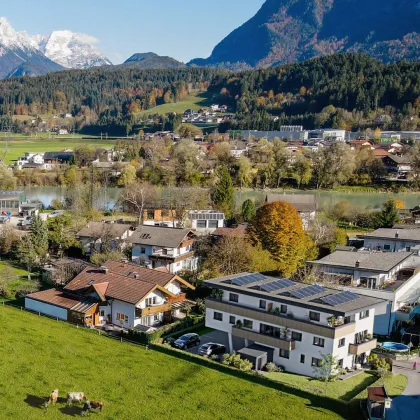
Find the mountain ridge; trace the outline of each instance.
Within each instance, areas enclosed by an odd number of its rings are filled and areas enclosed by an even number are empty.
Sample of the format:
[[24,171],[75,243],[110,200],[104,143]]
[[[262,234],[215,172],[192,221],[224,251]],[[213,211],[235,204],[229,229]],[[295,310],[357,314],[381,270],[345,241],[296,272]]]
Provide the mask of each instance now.
[[217,45],[208,59],[194,59],[187,64],[235,69],[260,68],[301,61],[318,56],[344,52],[364,52],[385,62],[393,62],[405,59],[415,61],[420,59],[420,2],[416,0],[350,0],[266,0],[258,12],[249,20],[233,31]]

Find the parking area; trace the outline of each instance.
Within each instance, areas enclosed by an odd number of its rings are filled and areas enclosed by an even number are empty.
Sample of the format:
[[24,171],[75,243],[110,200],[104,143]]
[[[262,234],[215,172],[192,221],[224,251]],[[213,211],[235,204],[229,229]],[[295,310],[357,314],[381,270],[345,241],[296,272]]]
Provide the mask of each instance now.
[[[201,344],[199,345],[211,342],[221,344],[225,346],[228,352],[229,348],[229,342],[227,333],[220,331],[215,330],[213,331],[208,333],[201,336],[200,337]],[[198,354],[198,345],[187,350],[189,352],[193,354]]]

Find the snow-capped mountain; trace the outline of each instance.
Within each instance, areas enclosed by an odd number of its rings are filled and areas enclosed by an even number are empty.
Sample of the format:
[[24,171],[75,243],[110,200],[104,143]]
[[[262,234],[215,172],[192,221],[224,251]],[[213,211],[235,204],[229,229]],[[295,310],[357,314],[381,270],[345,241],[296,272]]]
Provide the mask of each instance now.
[[101,52],[94,44],[98,41],[93,37],[80,33],[76,33],[66,30],[55,31],[49,36],[37,35],[32,37],[32,41],[43,54],[50,59],[64,67],[71,68],[84,69],[97,66],[110,65],[112,64]]
[[66,31],[55,31],[50,35],[39,35],[31,36],[24,32],[16,31],[6,18],[0,18],[0,78],[28,75],[34,76],[68,68],[84,69],[96,66],[111,65],[110,61],[105,57],[95,45],[96,39],[88,35]]
[[0,18],[0,78],[8,77],[10,75],[31,75],[44,74],[50,71],[56,71],[62,69],[61,66],[47,58],[38,48],[37,44],[27,33],[15,31],[6,18]]

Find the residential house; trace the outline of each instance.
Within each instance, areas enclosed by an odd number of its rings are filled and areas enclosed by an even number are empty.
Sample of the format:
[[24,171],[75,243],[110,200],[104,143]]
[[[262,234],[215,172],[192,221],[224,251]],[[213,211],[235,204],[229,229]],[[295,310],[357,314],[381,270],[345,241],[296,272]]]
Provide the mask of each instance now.
[[14,216],[18,216],[21,210],[20,206],[23,201],[25,195],[24,191],[6,191],[2,190],[4,191],[0,191],[0,212],[5,213],[10,212]]
[[322,354],[331,354],[338,359],[340,367],[351,368],[364,363],[371,350],[376,347],[376,339],[372,339],[375,310],[384,304],[382,300],[353,293],[344,293],[340,290],[294,282],[287,279],[278,279],[255,273],[243,273],[209,280],[203,283],[214,290],[213,297],[206,299],[206,326],[227,333],[230,352],[236,351],[244,357],[253,361],[255,368],[260,370],[268,361],[283,366],[289,372],[314,377],[314,366],[320,366]]
[[71,161],[74,157],[74,152],[69,152],[63,151],[65,152],[45,152],[44,155],[44,163],[48,163],[58,165],[56,164],[61,164],[70,163]]
[[86,253],[90,254],[96,251],[101,252],[105,247],[109,247],[112,249],[121,250],[125,248],[128,238],[133,234],[133,225],[121,223],[90,222],[82,228],[76,235]]
[[268,194],[266,197],[266,203],[271,203],[280,201],[288,203],[295,207],[301,217],[304,228],[308,229],[311,221],[315,218],[316,214],[316,199],[314,195],[304,194],[300,195],[284,194]]
[[124,261],[120,262],[109,260],[101,268],[87,267],[61,290],[52,289],[31,294],[25,298],[25,308],[85,326],[98,326],[110,324],[126,329],[130,328],[145,329],[158,326],[164,322],[171,321],[174,317],[178,316],[181,309],[189,305],[184,290],[189,289],[195,289],[192,285],[175,275],[145,268]]
[[189,218],[191,222],[192,229],[198,232],[203,233],[210,233],[215,231],[215,230],[224,226],[225,218],[224,213],[214,210],[200,210],[196,211],[189,211]]
[[405,251],[410,252],[412,247],[420,245],[420,230],[416,229],[380,228],[364,235],[364,249],[388,252],[396,252]]
[[384,157],[383,160],[384,165],[388,172],[398,174],[406,174],[412,171],[410,159],[409,155],[402,155],[388,154],[388,156]]
[[248,147],[245,142],[240,142],[238,141],[231,145],[230,150],[230,154],[231,156],[237,158],[238,160],[241,156],[246,154],[248,150]]
[[403,252],[390,253],[362,251],[360,252],[336,251],[328,256],[316,261],[309,261],[308,264],[314,267],[317,277],[325,283],[349,291],[385,300],[387,304],[376,310],[374,330],[375,334],[388,335],[393,331],[400,328],[402,322],[412,319],[420,312],[420,262],[419,253]]
[[144,225],[137,228],[130,239],[132,246],[132,261],[139,265],[150,267],[157,269],[164,269],[171,273],[177,273],[183,270],[195,270],[197,267],[198,259],[195,255],[193,246],[197,236],[189,229],[173,228],[158,226],[148,226]]

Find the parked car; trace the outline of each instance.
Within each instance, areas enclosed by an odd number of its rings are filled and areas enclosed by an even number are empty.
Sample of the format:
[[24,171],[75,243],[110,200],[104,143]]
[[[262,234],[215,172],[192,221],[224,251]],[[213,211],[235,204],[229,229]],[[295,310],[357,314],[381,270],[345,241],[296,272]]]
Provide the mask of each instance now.
[[197,334],[193,333],[189,333],[183,335],[173,342],[172,346],[183,350],[193,347],[200,344],[200,338]]
[[4,224],[5,223],[10,222],[10,217],[8,216],[0,216],[0,224]]
[[220,355],[225,353],[226,352],[226,348],[224,345],[210,342],[205,344],[201,345],[198,350],[198,354],[203,356]]

